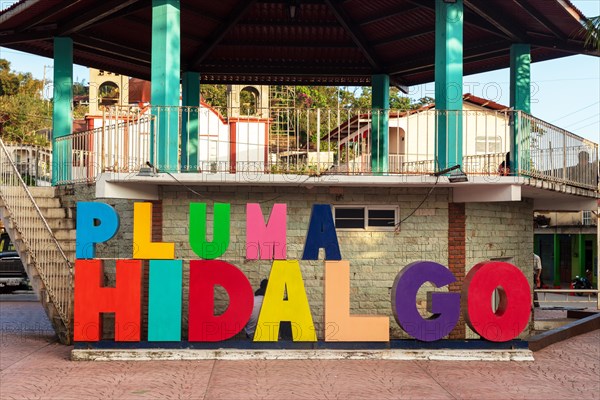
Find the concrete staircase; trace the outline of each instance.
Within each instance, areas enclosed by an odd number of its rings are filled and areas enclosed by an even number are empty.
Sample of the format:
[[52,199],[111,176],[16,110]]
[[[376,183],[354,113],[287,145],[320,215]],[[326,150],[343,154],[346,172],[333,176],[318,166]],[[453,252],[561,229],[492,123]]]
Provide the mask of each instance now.
[[[61,342],[67,344],[71,343],[72,329],[72,302],[73,286],[72,271],[61,256],[53,240],[47,240],[53,235],[69,262],[74,266],[75,254],[75,222],[70,214],[70,210],[63,208],[54,187],[28,187],[30,192],[53,234],[49,235],[41,217],[30,218],[28,223],[36,226],[25,228],[19,227],[15,217],[11,213],[10,207],[6,206],[0,197],[0,217],[4,223],[5,228],[11,237],[20,256],[33,288],[37,294]],[[25,215],[38,215],[30,200],[20,204],[18,212]],[[32,241],[39,240],[45,240],[35,245]],[[45,234],[38,236],[39,231]],[[44,266],[40,267],[43,260]]]

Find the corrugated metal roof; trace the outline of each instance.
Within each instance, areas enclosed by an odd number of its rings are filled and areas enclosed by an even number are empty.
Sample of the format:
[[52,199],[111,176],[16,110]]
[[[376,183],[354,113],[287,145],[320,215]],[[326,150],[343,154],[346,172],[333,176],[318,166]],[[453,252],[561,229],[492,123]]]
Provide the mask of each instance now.
[[[304,0],[292,2],[280,0],[245,1],[237,0],[181,0],[181,39],[182,69],[201,72],[203,81],[214,83],[242,83],[339,84],[352,85],[369,84],[372,74],[388,73],[395,84],[410,85],[433,81],[435,34],[435,3],[430,0],[378,0],[362,1]],[[145,0],[126,0],[111,2],[100,0],[30,0],[18,2],[0,13],[0,45],[52,58],[53,36],[70,35],[74,41],[74,58],[77,63],[145,79],[150,77],[152,3]],[[582,47],[584,38],[580,21],[583,16],[568,0],[464,0],[464,73],[469,74],[507,67],[510,44],[531,43],[533,62],[581,53],[594,53]],[[298,4],[293,18],[290,11],[290,4]]]

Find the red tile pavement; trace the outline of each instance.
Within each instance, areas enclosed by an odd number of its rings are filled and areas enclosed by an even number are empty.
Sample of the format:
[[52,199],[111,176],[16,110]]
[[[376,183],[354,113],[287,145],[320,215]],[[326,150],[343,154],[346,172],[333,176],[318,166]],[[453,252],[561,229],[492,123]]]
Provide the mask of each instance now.
[[[71,347],[57,344],[41,322],[33,322],[38,329],[28,329],[29,323],[44,315],[37,302],[0,303],[0,399],[38,398],[47,399],[343,399],[600,399],[600,331],[595,331],[551,346],[535,354],[535,362],[391,361],[337,360],[175,361],[114,362],[74,362],[69,360]],[[15,325],[9,318],[23,319]],[[14,330],[19,325],[23,330]]]

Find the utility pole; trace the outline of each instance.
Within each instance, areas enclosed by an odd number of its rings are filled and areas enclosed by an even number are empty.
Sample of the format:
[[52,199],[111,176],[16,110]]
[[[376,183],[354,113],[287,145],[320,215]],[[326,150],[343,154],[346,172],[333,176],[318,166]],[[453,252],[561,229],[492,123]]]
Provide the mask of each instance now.
[[46,102],[47,108],[47,112],[49,112],[49,99],[46,98],[45,88],[46,82],[46,69],[49,68],[49,69],[54,67],[50,65],[44,65],[43,71],[42,90],[42,97]]

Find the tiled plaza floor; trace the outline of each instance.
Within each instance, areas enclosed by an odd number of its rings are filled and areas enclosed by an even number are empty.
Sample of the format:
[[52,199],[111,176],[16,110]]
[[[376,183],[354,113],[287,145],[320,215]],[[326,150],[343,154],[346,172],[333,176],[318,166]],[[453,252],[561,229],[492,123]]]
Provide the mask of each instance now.
[[553,345],[536,353],[534,362],[397,361],[326,360],[208,361],[82,362],[69,361],[71,347],[57,344],[39,303],[15,298],[7,302],[4,298],[0,300],[0,399],[36,398],[41,399],[345,399],[600,399],[600,334],[599,330]]

